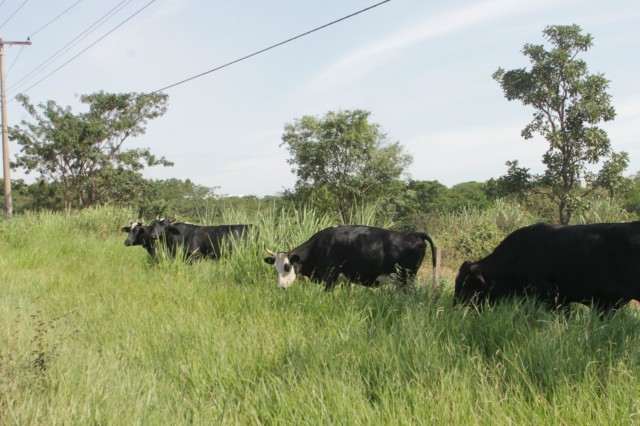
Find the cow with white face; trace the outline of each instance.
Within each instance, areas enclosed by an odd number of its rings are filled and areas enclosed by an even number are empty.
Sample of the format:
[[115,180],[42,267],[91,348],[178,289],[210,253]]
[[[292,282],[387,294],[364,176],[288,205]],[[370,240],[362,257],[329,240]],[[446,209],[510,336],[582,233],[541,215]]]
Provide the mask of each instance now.
[[296,277],[295,263],[299,262],[299,258],[295,256],[291,256],[291,248],[289,247],[288,253],[276,253],[270,250],[265,247],[265,249],[270,256],[270,257],[265,258],[265,262],[273,264],[277,273],[278,284],[278,288],[285,289],[292,285]]
[[342,276],[366,286],[375,286],[381,283],[383,278],[396,273],[402,288],[412,283],[426,253],[426,241],[431,245],[433,262],[435,268],[435,249],[432,239],[424,232],[407,233],[366,226],[350,225],[323,229],[315,234],[307,241],[293,250],[289,247],[287,252],[275,252],[264,247],[269,255],[263,261],[274,266],[277,272],[278,288],[283,289],[291,286],[298,275],[306,276],[315,281],[324,281],[326,290],[332,289],[338,279]]

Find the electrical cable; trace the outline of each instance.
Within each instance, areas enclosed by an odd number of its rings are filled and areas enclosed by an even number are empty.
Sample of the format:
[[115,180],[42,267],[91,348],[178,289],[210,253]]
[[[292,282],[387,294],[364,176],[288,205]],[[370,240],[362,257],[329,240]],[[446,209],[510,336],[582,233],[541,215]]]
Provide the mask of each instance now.
[[112,33],[145,9],[157,0],[151,0],[145,5],[115,27],[84,49],[64,63],[52,71],[44,77],[26,89],[21,92],[24,93],[36,86],[56,72],[74,60],[89,49]]
[[12,70],[15,65],[20,57],[23,51],[26,46],[24,45],[22,45],[19,51],[8,70],[5,76],[7,79],[11,73]]
[[[133,0],[123,0],[115,6],[75,37],[65,45],[32,70],[15,82],[13,83],[14,87],[22,83],[31,79],[33,75],[41,72],[60,57],[96,30]],[[11,91],[15,93],[15,89]]]
[[54,18],[34,32],[31,33],[29,37],[32,37],[50,25],[61,17],[78,4],[84,0],[78,0]]
[[8,23],[29,0],[24,0],[24,1],[9,17],[6,21],[1,24],[0,25],[0,29],[2,29],[2,27]]
[[390,0],[383,1],[331,22],[298,35],[281,42],[268,47],[245,56],[212,69],[188,78],[154,91],[150,93],[154,93],[161,92],[185,83],[216,71],[258,55],[267,51],[275,48],[300,38],[355,16],[375,8],[383,4],[392,1]]
[[[27,39],[30,40],[30,38],[34,36],[52,24],[64,15],[83,0],[77,0],[77,1],[44,25],[35,31],[30,34]],[[6,76],[7,78],[18,61],[23,51],[26,46],[22,45],[11,66],[7,72]],[[0,2],[0,6],[2,5]]]

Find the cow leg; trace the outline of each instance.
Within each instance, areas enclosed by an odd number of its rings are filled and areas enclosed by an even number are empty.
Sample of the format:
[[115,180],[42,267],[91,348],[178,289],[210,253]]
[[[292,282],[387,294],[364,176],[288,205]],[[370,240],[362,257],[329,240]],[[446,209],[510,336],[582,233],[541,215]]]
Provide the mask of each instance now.
[[331,268],[331,270],[326,274],[324,278],[325,286],[325,291],[332,291],[335,286],[336,283],[340,274],[340,271],[336,268]]
[[401,290],[405,293],[410,293],[415,287],[415,278],[416,274],[412,271],[406,268],[399,267],[398,276]]

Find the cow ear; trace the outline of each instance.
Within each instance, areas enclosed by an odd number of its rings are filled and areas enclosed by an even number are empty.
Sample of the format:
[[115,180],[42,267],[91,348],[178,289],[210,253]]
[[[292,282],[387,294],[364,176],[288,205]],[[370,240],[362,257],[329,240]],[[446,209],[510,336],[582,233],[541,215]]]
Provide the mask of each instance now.
[[292,263],[300,263],[301,261],[300,256],[296,254],[289,256],[289,261]]
[[175,235],[179,235],[180,233],[180,231],[176,228],[171,226],[169,227],[168,228],[168,232],[171,234]]
[[266,263],[273,265],[275,262],[275,258],[273,257],[265,257],[264,260]]
[[131,227],[127,226],[123,227],[121,229],[122,232],[129,233],[131,231]]
[[475,264],[476,265],[472,265],[469,269],[469,273],[477,279],[484,285],[485,284],[485,280],[480,269],[479,265]]

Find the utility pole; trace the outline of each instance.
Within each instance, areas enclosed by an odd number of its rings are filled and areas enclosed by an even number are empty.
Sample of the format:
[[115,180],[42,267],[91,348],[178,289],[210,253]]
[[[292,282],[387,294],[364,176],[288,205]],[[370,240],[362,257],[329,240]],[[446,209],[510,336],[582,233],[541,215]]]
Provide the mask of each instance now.
[[0,37],[0,80],[1,102],[2,128],[2,140],[3,162],[4,194],[6,219],[10,220],[12,217],[12,203],[11,192],[10,169],[9,152],[8,129],[6,103],[7,105],[6,94],[5,69],[4,62],[4,45],[32,45],[30,41],[23,42],[9,41],[5,41]]

